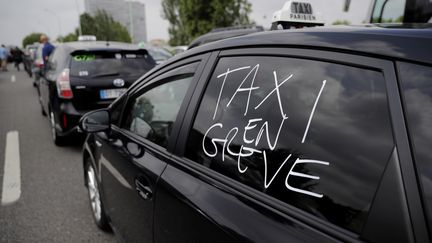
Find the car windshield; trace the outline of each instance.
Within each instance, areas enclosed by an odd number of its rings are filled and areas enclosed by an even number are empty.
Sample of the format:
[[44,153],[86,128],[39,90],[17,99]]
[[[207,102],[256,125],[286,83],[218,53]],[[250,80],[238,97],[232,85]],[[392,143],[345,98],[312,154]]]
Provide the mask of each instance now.
[[80,52],[72,54],[71,68],[70,75],[73,76],[85,77],[110,76],[123,75],[136,76],[141,75],[152,68],[152,58],[144,51],[138,51],[134,52]]
[[172,54],[160,48],[154,47],[148,47],[148,50],[151,56],[157,61],[164,61],[172,57]]
[[373,9],[371,22],[376,23],[386,23],[397,22],[399,23],[403,21],[404,14],[406,2],[406,0],[377,0],[374,5]]

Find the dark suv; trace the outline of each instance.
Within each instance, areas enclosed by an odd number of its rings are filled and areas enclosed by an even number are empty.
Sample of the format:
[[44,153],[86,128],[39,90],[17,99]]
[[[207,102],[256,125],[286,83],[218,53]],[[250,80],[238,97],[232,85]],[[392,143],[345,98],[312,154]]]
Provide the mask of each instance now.
[[81,128],[90,133],[86,140],[83,153],[83,165],[95,222],[102,228],[112,227],[118,237],[130,242],[429,242],[432,223],[432,155],[431,151],[432,128],[432,29],[347,28],[333,29],[322,28],[266,32],[217,42],[195,48],[177,56],[149,72],[108,108],[92,112],[82,117]]
[[53,140],[58,145],[64,142],[66,136],[76,131],[78,122],[82,115],[91,110],[107,107],[113,100],[121,95],[132,83],[149,70],[155,66],[155,62],[145,49],[137,49],[136,45],[112,42],[87,41],[85,42],[71,42],[58,45],[50,57],[44,76],[41,80],[39,88],[40,101],[42,108],[42,113],[49,115],[52,131]]

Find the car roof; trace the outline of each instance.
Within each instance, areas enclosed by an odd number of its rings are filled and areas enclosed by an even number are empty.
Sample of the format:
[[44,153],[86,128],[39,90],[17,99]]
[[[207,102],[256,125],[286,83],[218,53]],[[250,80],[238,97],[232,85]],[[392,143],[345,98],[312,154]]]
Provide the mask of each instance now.
[[241,27],[221,28],[215,29],[208,33],[198,37],[194,40],[192,41],[188,47],[188,49],[191,49],[200,45],[211,42],[223,39],[254,33],[259,32],[264,30],[262,26],[253,26],[249,27]]
[[80,50],[91,51],[112,50],[137,50],[141,49],[135,44],[125,43],[121,42],[105,41],[78,41],[76,42],[69,42],[63,43],[59,46],[61,46],[64,48],[68,49],[68,52],[72,52]]
[[337,27],[319,27],[291,30],[281,30],[261,32],[233,38],[218,41],[210,43],[194,48],[175,57],[168,64],[186,55],[191,55],[214,50],[219,50],[243,47],[285,47],[302,48],[327,49],[359,53],[363,55],[367,55],[402,59],[430,64],[432,64],[432,25],[423,25],[423,28],[413,28],[398,25],[382,27],[374,25],[367,27],[363,26]]

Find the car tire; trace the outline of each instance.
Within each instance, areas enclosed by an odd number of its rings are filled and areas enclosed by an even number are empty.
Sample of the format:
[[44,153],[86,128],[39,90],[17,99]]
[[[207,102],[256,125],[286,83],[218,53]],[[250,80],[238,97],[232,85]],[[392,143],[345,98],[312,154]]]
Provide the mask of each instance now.
[[42,105],[40,105],[41,107],[41,113],[43,116],[47,116],[47,114]]
[[51,131],[52,139],[55,145],[60,146],[64,145],[65,141],[65,137],[59,135],[59,134],[56,128],[56,124],[54,116],[54,114],[51,110],[50,115],[50,119]]
[[111,230],[106,213],[105,212],[104,205],[101,199],[100,189],[95,170],[91,162],[87,158],[85,169],[85,180],[88,191],[90,207],[92,214],[94,220],[96,224],[101,230],[109,232]]

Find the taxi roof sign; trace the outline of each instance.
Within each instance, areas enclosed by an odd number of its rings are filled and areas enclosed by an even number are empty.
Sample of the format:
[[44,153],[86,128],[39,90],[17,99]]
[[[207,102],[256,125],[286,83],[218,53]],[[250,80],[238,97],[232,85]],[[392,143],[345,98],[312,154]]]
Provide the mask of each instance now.
[[323,26],[324,22],[321,17],[321,15],[319,12],[315,12],[313,8],[311,3],[307,2],[295,1],[287,1],[282,8],[274,13],[272,19],[272,29],[278,29],[278,26],[282,26],[284,29],[304,27],[319,26]]
[[78,41],[95,41],[97,40],[96,36],[92,35],[82,35],[78,37]]

